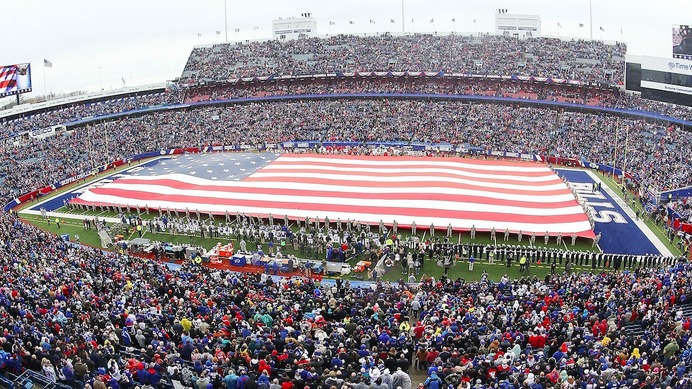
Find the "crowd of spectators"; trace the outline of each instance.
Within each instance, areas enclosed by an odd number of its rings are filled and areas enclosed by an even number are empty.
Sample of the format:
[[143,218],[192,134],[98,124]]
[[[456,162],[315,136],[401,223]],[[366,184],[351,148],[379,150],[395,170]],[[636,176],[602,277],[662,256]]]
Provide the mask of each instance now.
[[461,149],[488,151],[494,150],[578,159],[624,167],[647,190],[655,191],[686,186],[692,184],[692,170],[685,145],[692,144],[692,133],[662,123],[597,114],[561,111],[537,107],[522,107],[486,104],[468,104],[452,101],[398,100],[389,99],[350,100],[336,100],[267,102],[183,110],[171,110],[96,124],[44,139],[23,138],[6,141],[1,149],[0,178],[2,182],[2,198],[8,199],[116,160],[145,152],[176,147],[192,147],[212,145],[254,145],[260,147],[266,144],[297,140],[326,141],[394,141],[436,143],[447,142]]
[[[310,278],[275,279],[265,274],[239,274],[186,263],[176,270],[152,261],[71,244],[23,222],[14,213],[0,212],[0,371],[18,374],[28,368],[76,389],[158,387],[171,378],[193,388],[264,389],[342,388],[411,389],[413,373],[427,377],[421,385],[428,389],[519,388],[689,388],[692,359],[691,319],[687,313],[692,265],[683,262],[617,272],[566,273],[537,278],[467,281],[421,275],[420,284],[376,282],[353,288],[348,281],[320,282]],[[545,108],[421,100],[342,100],[270,102],[160,112],[99,123],[39,140],[28,136],[4,140],[0,147],[0,198],[10,198],[112,161],[143,152],[178,147],[277,143],[296,140],[447,142],[463,150],[494,150],[582,159],[625,167],[648,190],[691,185],[692,169],[688,152],[692,134],[676,127],[644,120]],[[222,79],[248,75],[344,72],[359,70],[430,70],[562,77],[598,81],[620,81],[624,46],[543,38],[523,40],[501,37],[418,36],[361,38],[347,36],[194,49],[183,76]],[[498,87],[489,81],[466,85],[414,81],[380,82],[365,80],[352,85],[333,84],[334,91],[439,91],[546,99],[571,98],[586,104],[634,106],[662,111],[658,106],[578,88],[572,90],[524,84]],[[138,98],[79,105],[2,123],[2,135],[72,120],[178,101],[173,95],[152,95]],[[208,91],[210,99],[248,96],[260,93],[297,93],[264,86]],[[689,113],[673,107],[671,113],[680,118]],[[299,87],[325,93],[311,84]],[[369,152],[366,146],[357,146],[353,152]],[[690,210],[685,199],[679,209]]]
[[[657,113],[679,119],[692,120],[692,108],[642,99],[636,95],[619,93],[613,90],[582,86],[503,80],[456,78],[420,78],[410,77],[360,78],[336,78],[327,79],[299,79],[291,81],[257,81],[221,86],[188,88],[185,92],[185,102],[214,101],[239,98],[317,94],[390,93],[415,93],[446,95],[470,95],[564,102],[598,107],[631,109]],[[182,92],[178,90],[101,100],[97,102],[77,103],[38,113],[28,113],[20,117],[0,120],[0,138],[28,131],[49,128],[54,125],[73,122],[82,119],[118,113],[123,113],[152,106],[177,104],[183,100]]]
[[416,72],[425,71],[453,73],[497,75],[519,75],[568,79],[616,84],[623,80],[625,44],[608,45],[598,41],[573,40],[565,41],[554,38],[537,38],[523,39],[492,35],[473,36],[451,35],[424,35],[394,36],[386,34],[381,36],[361,37],[353,35],[338,35],[329,37],[282,41],[272,40],[260,42],[228,44],[217,44],[210,47],[198,47],[193,49],[181,77],[181,82],[214,81],[248,77],[386,71]]
[[597,106],[615,106],[617,99],[616,93],[609,89],[600,89],[583,86],[569,86],[562,84],[547,84],[543,83],[479,78],[426,77],[335,77],[327,78],[242,82],[225,85],[192,87],[186,90],[185,102],[226,100],[237,98],[318,94],[381,93],[404,94],[471,95],[498,97],[510,97],[535,100],[558,101]]
[[[685,388],[690,384],[690,318],[684,316],[692,266],[679,263],[659,269],[640,268],[632,271],[559,274],[540,279],[533,277],[470,282],[444,277],[436,279],[421,274],[421,284],[378,282],[352,288],[348,280],[326,283],[309,278],[275,279],[266,274],[234,273],[186,263],[176,271],[156,262],[67,243],[19,220],[13,213],[0,213],[0,261],[3,267],[0,292],[1,370],[17,374],[28,368],[43,374],[48,380],[76,387],[107,388],[157,387],[172,379],[192,388],[348,388],[411,389],[413,374],[429,389],[448,387],[457,388]],[[631,336],[632,325],[642,332]]]
[[668,206],[672,211],[678,215],[681,221],[690,221],[692,214],[692,197],[681,197],[669,202]]
[[598,107],[628,109],[661,114],[677,119],[692,121],[692,108],[689,107],[643,99],[634,93],[623,93],[618,90],[581,85],[559,84],[514,80],[503,80],[483,78],[421,77],[339,77],[308,79],[258,81],[241,82],[223,85],[189,87],[185,92],[185,102],[215,101],[242,98],[275,96],[368,93],[459,95],[500,97],[570,103]]
[[153,106],[181,103],[181,96],[177,91],[162,92],[146,93],[128,96],[118,96],[90,102],[77,102],[66,105],[60,105],[54,109],[49,108],[41,112],[29,112],[18,117],[0,118],[0,139],[26,131],[41,130],[56,125],[77,121],[81,119],[125,112]]

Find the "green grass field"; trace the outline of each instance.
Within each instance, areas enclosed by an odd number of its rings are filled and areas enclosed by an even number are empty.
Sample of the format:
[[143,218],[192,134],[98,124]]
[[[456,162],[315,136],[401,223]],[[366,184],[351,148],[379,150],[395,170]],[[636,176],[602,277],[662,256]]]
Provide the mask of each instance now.
[[[55,223],[54,219],[47,220],[37,216],[24,216],[25,220],[55,234],[69,234],[71,241],[75,239],[75,233],[79,235],[80,243],[100,248],[100,241],[97,234],[94,230],[86,231],[79,220],[69,219],[62,219],[60,229]],[[507,268],[505,263],[496,262],[492,266],[485,261],[476,261],[473,272],[468,271],[468,262],[460,261],[449,270],[448,275],[453,278],[461,277],[468,281],[480,279],[482,272],[486,271],[492,280],[499,280],[505,273],[511,278],[518,278],[522,276],[516,261],[511,268]],[[227,239],[219,238],[202,238],[198,236],[176,235],[146,232],[143,237],[155,241],[168,242],[176,244],[187,244],[208,249],[214,246],[219,242],[227,243]],[[438,278],[444,273],[444,269],[434,261],[425,260],[421,273]],[[528,275],[543,278],[549,271],[549,266],[534,264],[530,269]],[[396,281],[401,278],[406,280],[408,276],[401,273],[400,267],[395,266],[392,271],[384,275],[384,280]],[[577,240],[576,249],[582,251],[592,251],[590,240]],[[474,243],[486,244],[491,242],[489,234],[478,233]],[[543,239],[537,237],[537,247],[557,248],[554,237],[547,246],[543,244]],[[286,246],[285,252],[300,257],[302,256],[291,247]],[[352,267],[360,260],[366,259],[364,255],[350,260]],[[123,234],[126,239],[138,237],[136,232],[132,233],[128,232]],[[590,267],[573,267],[573,271],[590,271]],[[516,235],[512,235],[509,243],[514,245],[518,244]],[[257,245],[248,242],[248,250],[253,251],[257,249]],[[470,236],[462,234],[462,242],[470,242]],[[528,240],[526,235],[523,242],[526,247]],[[325,254],[320,254],[318,259],[323,259]],[[563,272],[562,268],[558,267],[557,272]],[[262,249],[267,250],[266,242]],[[230,239],[235,242],[237,247],[237,239]],[[453,241],[458,240],[458,234]]]

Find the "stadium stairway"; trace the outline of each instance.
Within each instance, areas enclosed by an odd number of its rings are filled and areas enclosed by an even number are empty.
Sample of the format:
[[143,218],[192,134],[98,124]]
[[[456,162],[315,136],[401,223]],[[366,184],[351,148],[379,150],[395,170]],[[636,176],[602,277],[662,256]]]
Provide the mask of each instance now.
[[692,301],[687,301],[681,304],[681,306],[683,315],[683,319],[688,318],[692,318]]
[[513,288],[511,284],[503,289],[503,294],[507,297],[511,299],[513,296]]
[[71,386],[60,383],[53,383],[40,373],[28,369],[18,376],[11,373],[7,372],[0,376],[0,388],[17,389],[73,389]]
[[73,389],[69,386],[64,384],[58,383],[54,383],[49,380],[43,375],[39,373],[32,370],[27,369],[20,375],[16,377],[13,381],[15,384],[15,388],[32,389],[32,388],[55,389]]
[[[639,321],[625,323],[622,328],[625,333],[629,336],[640,336],[644,334],[646,329],[644,325]],[[692,318],[692,301],[687,301],[683,303],[676,306],[674,313],[677,317],[677,311],[682,311],[682,320]]]
[[642,323],[638,321],[636,322],[629,322],[623,325],[622,329],[623,329],[624,333],[631,337],[636,337],[644,335],[645,331],[645,329]]

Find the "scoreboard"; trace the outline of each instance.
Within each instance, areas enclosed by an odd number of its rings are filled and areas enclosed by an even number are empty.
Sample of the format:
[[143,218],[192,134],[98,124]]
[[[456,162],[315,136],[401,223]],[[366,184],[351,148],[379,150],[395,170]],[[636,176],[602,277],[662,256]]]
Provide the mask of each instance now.
[[627,55],[625,63],[625,90],[641,92],[642,98],[653,100],[667,102],[681,105],[692,106],[692,61],[676,58],[667,58]]

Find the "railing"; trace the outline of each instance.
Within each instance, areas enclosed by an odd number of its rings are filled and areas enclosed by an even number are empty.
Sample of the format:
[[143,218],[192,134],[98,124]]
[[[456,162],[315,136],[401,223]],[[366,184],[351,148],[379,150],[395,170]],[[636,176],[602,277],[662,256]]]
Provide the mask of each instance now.
[[37,385],[41,386],[45,389],[74,389],[70,386],[57,382],[53,382],[43,375],[30,369],[26,369],[21,375],[17,376],[14,380],[15,388],[19,388],[30,389]]

